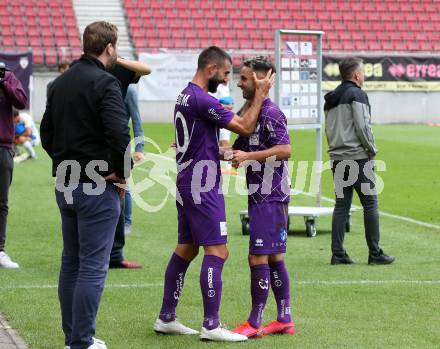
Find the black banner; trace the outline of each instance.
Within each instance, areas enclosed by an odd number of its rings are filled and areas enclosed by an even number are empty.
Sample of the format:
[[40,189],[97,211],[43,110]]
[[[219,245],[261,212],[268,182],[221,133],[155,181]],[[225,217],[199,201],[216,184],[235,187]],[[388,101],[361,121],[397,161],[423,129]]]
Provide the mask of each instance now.
[[[365,81],[363,89],[373,91],[440,91],[440,58],[431,56],[427,57],[420,56],[355,56],[364,59]],[[328,90],[334,89],[339,83],[341,78],[339,74],[338,63],[343,57],[339,56],[323,55],[323,89]]]
[[0,62],[4,62],[7,69],[13,72],[22,85],[28,98],[28,108],[29,106],[29,102],[31,98],[30,93],[30,78],[32,74],[32,52],[16,53],[4,53],[0,52]]

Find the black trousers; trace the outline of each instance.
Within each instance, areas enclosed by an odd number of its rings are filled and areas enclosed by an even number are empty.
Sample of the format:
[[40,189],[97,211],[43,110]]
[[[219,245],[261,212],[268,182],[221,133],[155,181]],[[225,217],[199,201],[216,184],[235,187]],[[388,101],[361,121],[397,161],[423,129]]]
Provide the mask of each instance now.
[[14,163],[13,160],[13,150],[9,148],[4,147],[0,147],[0,252],[4,251],[6,238],[6,230],[8,211],[8,198],[9,188],[12,182],[13,170]]
[[379,226],[378,200],[375,185],[375,179],[373,163],[366,159],[360,160],[333,160],[332,167],[336,197],[336,201],[332,221],[332,243],[331,245],[332,253],[338,255],[342,255],[346,252],[343,246],[346,224],[351,206],[353,194],[353,190],[358,194],[364,211],[364,218],[365,236],[370,254],[376,254],[380,253],[379,242],[380,235]]

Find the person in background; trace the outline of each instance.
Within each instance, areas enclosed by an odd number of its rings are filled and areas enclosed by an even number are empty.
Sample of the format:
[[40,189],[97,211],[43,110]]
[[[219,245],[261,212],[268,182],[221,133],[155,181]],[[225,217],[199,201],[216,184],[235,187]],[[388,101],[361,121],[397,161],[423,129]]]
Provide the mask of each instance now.
[[[138,95],[136,89],[132,83],[128,88],[126,97],[124,101],[128,114],[131,119],[132,123],[133,132],[135,140],[135,146],[133,156],[133,160],[137,163],[144,161],[144,132],[142,126],[142,122],[138,105]],[[124,213],[125,217],[124,234],[127,235],[131,233],[132,221],[132,198],[130,188],[127,188],[125,199],[125,208]]]
[[[221,128],[219,132],[219,146],[225,151],[230,150],[231,148],[230,140],[231,136],[231,131],[224,128]],[[230,96],[224,96],[219,99],[220,104],[225,108],[232,111],[234,106],[234,99]],[[236,175],[238,174],[237,170],[233,168],[230,162],[222,162],[223,167],[222,170],[222,174]]]
[[[136,84],[140,80],[141,76],[147,75],[151,73],[151,68],[146,64],[141,62],[118,57],[116,64],[108,72],[113,75],[119,80],[123,98],[125,103],[127,119],[127,125],[129,116],[135,124],[139,123],[140,117],[137,100],[136,89],[130,84]],[[131,194],[128,194],[129,198],[121,200],[121,213],[116,230],[114,242],[111,253],[110,264],[110,268],[127,269],[137,269],[142,268],[142,265],[136,262],[130,261],[124,258],[123,250],[125,246],[126,225],[125,212],[125,205],[128,199],[129,206],[128,213],[131,221]],[[134,159],[139,161],[143,159],[143,151],[135,151],[143,149],[143,142],[136,142],[135,148]],[[136,126],[136,133],[140,136],[139,126]],[[131,231],[131,222],[127,231]]]
[[9,188],[12,182],[13,168],[14,125],[13,108],[22,109],[26,107],[28,100],[22,85],[13,72],[7,69],[4,63],[0,62],[0,268],[18,269],[19,265],[13,261],[5,251],[7,223],[8,209],[8,200]]
[[[378,151],[371,128],[371,108],[367,95],[362,89],[365,77],[362,59],[350,57],[339,62],[339,68],[342,79],[341,83],[335,90],[325,94],[325,129],[329,148],[328,152],[332,165],[336,198],[332,221],[331,265],[350,264],[354,263],[345,250],[343,246],[346,225],[354,191],[356,191],[360,199],[364,212],[365,237],[369,249],[368,264],[392,264],[396,257],[386,255],[379,246],[380,233],[379,228],[379,221],[378,200],[375,186],[374,159]],[[353,172],[356,177],[354,183],[349,185],[347,183]]]
[[[34,147],[40,143],[40,138],[39,133],[36,127],[31,115],[26,113],[20,112],[16,109],[14,109],[15,136],[15,140],[14,142],[16,146],[20,145],[24,147],[27,153],[25,158],[21,158],[17,161],[21,161],[28,158],[35,159],[37,158]],[[18,157],[14,157],[15,162]]]

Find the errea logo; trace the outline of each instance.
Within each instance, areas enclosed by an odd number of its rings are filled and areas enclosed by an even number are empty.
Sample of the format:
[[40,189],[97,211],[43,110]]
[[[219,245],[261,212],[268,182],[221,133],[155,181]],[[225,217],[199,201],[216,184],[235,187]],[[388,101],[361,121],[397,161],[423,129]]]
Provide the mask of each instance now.
[[210,108],[208,111],[209,114],[217,120],[221,118],[220,117],[214,108]]
[[263,247],[264,245],[263,239],[256,239],[255,244],[256,247]]

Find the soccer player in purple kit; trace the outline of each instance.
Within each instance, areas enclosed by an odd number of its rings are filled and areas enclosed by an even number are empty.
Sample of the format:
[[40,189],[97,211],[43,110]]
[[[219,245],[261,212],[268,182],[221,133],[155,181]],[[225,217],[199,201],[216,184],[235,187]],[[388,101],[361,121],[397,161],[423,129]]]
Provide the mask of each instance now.
[[154,325],[154,329],[157,333],[170,334],[198,334],[198,332],[181,324],[176,318],[176,308],[183,288],[185,274],[192,260],[197,256],[200,246],[204,247],[204,256],[200,273],[200,281],[204,310],[204,320],[199,339],[206,340],[235,342],[247,340],[246,336],[234,333],[222,327],[219,320],[219,311],[222,289],[222,280],[221,276],[224,263],[228,256],[224,198],[221,189],[221,171],[219,159],[218,133],[220,128],[225,128],[246,137],[254,131],[260,109],[275,78],[270,71],[261,80],[252,75],[256,90],[253,102],[241,117],[226,109],[213,97],[206,92],[216,92],[218,85],[226,80],[232,70],[232,60],[225,51],[214,45],[202,51],[198,59],[198,69],[193,79],[177,98],[174,117],[176,140],[177,183],[176,202],[178,217],[178,243],[165,272],[163,301],[159,316]]
[[[237,326],[233,331],[251,338],[257,338],[267,334],[275,333],[284,334],[292,334],[296,331],[290,313],[290,293],[289,276],[284,261],[284,255],[286,251],[287,237],[288,206],[290,191],[290,180],[287,162],[291,154],[291,148],[286,118],[277,105],[267,98],[262,106],[255,130],[250,137],[238,137],[233,146],[233,158],[232,163],[234,167],[246,166],[246,179],[249,192],[248,199],[248,208],[250,228],[249,257],[249,263],[251,276],[251,289],[252,307],[248,320]],[[242,89],[243,97],[249,102],[253,102],[255,95],[255,86],[252,77],[255,72],[259,78],[271,70],[275,72],[275,68],[269,59],[261,56],[244,61],[237,86]],[[264,311],[269,292],[270,284],[276,300],[278,312],[277,320],[270,323],[266,327],[261,326]]]

